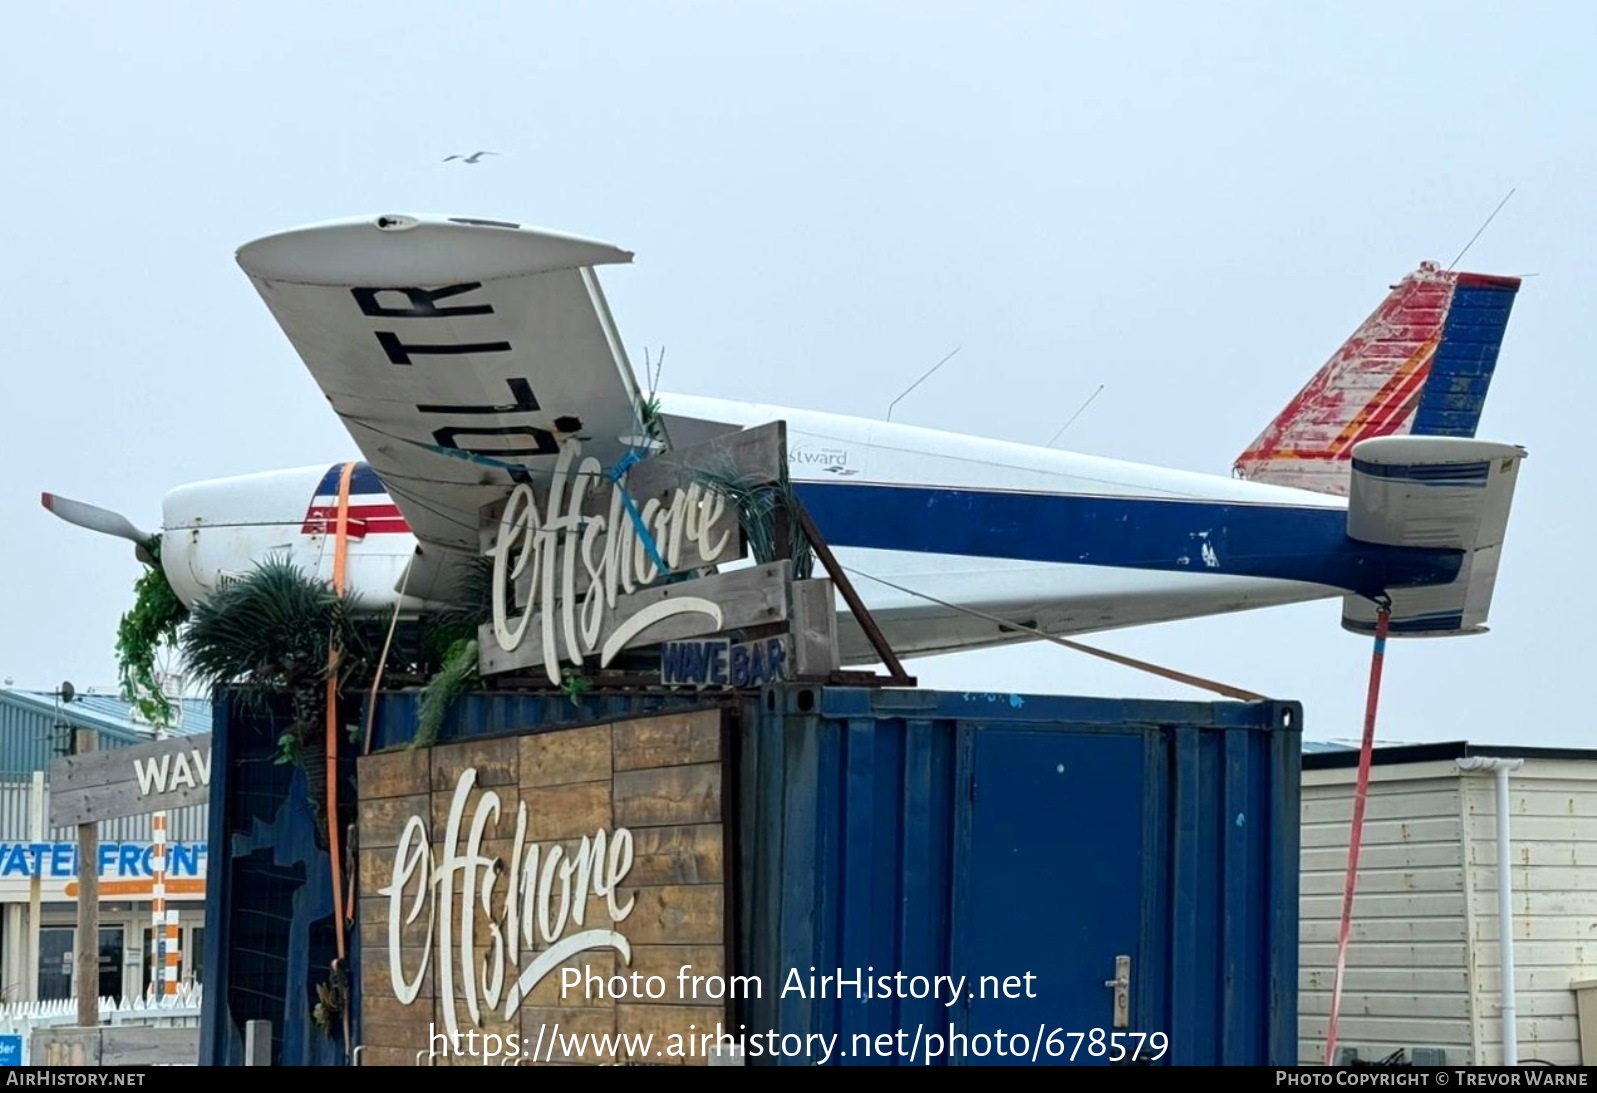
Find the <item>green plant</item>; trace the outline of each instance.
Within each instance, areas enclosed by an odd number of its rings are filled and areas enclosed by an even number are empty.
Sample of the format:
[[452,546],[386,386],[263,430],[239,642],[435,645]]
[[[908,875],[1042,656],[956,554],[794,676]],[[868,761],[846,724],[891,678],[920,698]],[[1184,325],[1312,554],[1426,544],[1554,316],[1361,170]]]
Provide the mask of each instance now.
[[287,732],[279,736],[277,741],[278,753],[274,760],[276,764],[302,763],[299,735],[293,732]]
[[640,408],[641,419],[646,435],[656,441],[663,441],[663,423],[661,417],[661,401],[658,396],[658,383],[663,364],[664,350],[662,349],[658,361],[651,363],[647,349],[645,353],[645,372],[649,382],[649,390]]
[[417,732],[410,745],[412,749],[431,746],[436,738],[449,707],[462,691],[477,681],[478,646],[475,638],[458,640],[450,649],[439,672],[431,678],[421,694]]
[[132,609],[121,617],[118,628],[117,649],[122,696],[151,724],[170,726],[174,713],[173,706],[162,690],[156,671],[156,659],[163,646],[175,648],[178,644],[180,629],[190,615],[173,590],[160,563],[160,536],[154,536],[144,546],[153,562],[135,584],[135,600]]
[[564,669],[562,673],[561,692],[575,705],[580,705],[580,699],[591,687],[591,682],[578,673],[570,669]]
[[335,1021],[344,1010],[347,1002],[347,984],[341,970],[336,967],[331,972],[327,983],[317,985],[316,989],[318,1000],[312,1011],[313,1022],[322,1033],[329,1038],[333,1037]]
[[306,746],[316,739],[325,715],[326,685],[331,673],[341,691],[369,670],[367,644],[353,614],[354,604],[323,582],[307,576],[285,559],[274,556],[258,564],[253,571],[220,587],[191,612],[180,643],[189,671],[201,684],[228,685],[246,699],[263,700],[274,695],[288,695],[291,701],[290,725],[278,740],[278,762],[303,765]]
[[793,514],[799,505],[790,483],[785,479],[780,483],[760,482],[720,469],[700,469],[695,476],[700,483],[725,497],[736,509],[740,526],[749,544],[749,549],[758,564],[767,564],[782,555],[777,519],[778,514],[785,510],[788,514],[787,556],[792,559],[794,580],[806,580],[812,576],[814,565],[813,548]]

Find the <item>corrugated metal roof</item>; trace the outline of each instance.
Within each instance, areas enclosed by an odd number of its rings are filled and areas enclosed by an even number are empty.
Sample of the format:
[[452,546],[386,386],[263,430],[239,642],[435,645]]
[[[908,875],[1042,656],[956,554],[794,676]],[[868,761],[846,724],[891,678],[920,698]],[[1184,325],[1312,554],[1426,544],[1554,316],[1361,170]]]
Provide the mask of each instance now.
[[[68,748],[71,731],[81,729],[96,732],[100,748],[124,747],[145,742],[153,738],[150,726],[134,722],[129,704],[107,695],[79,695],[68,703],[59,703],[53,693],[0,689],[0,772],[23,773],[48,769],[51,762]],[[184,701],[181,724],[172,731],[185,735],[211,731],[210,703],[205,700],[189,699]]]
[[1310,754],[1333,753],[1357,750],[1354,746],[1330,741],[1311,741],[1305,740],[1302,744],[1302,752]]
[[[171,730],[174,735],[185,735],[210,732],[212,727],[212,702],[208,699],[186,698],[180,703],[178,723]],[[126,723],[142,730],[148,729],[146,725],[135,722],[131,705],[114,695],[98,694],[88,694],[75,697],[71,704]],[[52,694],[43,696],[53,700]]]

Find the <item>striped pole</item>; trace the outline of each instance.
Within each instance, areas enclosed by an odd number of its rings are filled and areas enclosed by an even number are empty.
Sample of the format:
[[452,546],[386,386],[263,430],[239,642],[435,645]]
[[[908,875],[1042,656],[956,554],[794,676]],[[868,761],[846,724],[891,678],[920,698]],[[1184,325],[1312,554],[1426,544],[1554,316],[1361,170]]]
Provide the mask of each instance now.
[[167,814],[163,811],[152,814],[153,843],[152,856],[153,884],[152,889],[152,986],[157,997],[171,997],[178,993],[178,976],[181,953],[178,912],[167,909],[165,887],[166,876],[167,842],[166,832]]

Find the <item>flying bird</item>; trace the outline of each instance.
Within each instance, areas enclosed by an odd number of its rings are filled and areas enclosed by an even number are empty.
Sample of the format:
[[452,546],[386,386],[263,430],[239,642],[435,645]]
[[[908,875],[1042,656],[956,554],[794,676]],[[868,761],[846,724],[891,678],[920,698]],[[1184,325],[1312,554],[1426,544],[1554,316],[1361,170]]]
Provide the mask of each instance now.
[[467,164],[476,164],[482,156],[489,155],[496,155],[499,153],[484,151],[479,151],[468,155],[456,154],[446,158],[443,162],[447,162],[458,159]]

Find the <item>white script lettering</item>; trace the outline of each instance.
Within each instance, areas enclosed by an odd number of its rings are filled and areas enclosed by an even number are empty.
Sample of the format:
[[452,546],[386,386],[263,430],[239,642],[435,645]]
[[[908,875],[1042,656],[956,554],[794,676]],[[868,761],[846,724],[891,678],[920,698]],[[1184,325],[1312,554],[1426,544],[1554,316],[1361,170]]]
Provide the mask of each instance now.
[[[562,446],[543,514],[538,511],[533,487],[523,482],[511,493],[501,517],[493,557],[493,624],[496,641],[506,653],[519,647],[534,616],[541,613],[542,652],[549,681],[559,685],[562,660],[579,665],[585,657],[600,652],[602,668],[645,630],[672,616],[702,613],[719,626],[723,615],[718,605],[703,598],[687,596],[660,601],[622,623],[599,648],[607,612],[615,611],[618,597],[648,586],[663,577],[624,506],[625,482],[612,483],[607,516],[583,517],[588,491],[607,479],[597,459],[583,459],[573,475],[571,465],[581,452],[574,438]],[[674,491],[668,505],[652,497],[638,514],[666,567],[674,571],[682,561],[684,543],[693,544],[703,564],[714,564],[734,540],[729,528],[710,541],[727,510],[723,493],[696,483]],[[530,579],[530,592],[525,612],[513,620],[509,616],[509,590],[526,573]],[[588,585],[579,602],[576,590],[579,563]]]
[[[633,867],[633,837],[625,827],[583,838],[574,855],[566,856],[560,845],[526,845],[527,804],[519,802],[508,880],[498,915],[494,910],[494,891],[506,871],[504,861],[483,855],[481,848],[496,833],[502,805],[498,793],[484,789],[477,803],[464,849],[459,846],[466,806],[476,782],[475,767],[460,774],[449,813],[440,866],[428,845],[427,824],[419,815],[408,819],[395,850],[390,882],[379,894],[389,897],[389,968],[395,997],[407,1006],[416,1000],[432,955],[436,925],[438,990],[448,1035],[458,1033],[456,983],[458,977],[471,1023],[481,1027],[483,1006],[494,1012],[503,998],[503,1017],[508,1021],[536,986],[562,963],[583,952],[609,949],[630,965],[631,946],[622,933],[598,924],[564,937],[568,924],[584,928],[590,896],[604,898],[611,928],[630,916],[636,899],[618,902],[618,888]],[[415,923],[425,905],[428,917],[421,961],[412,978],[406,976],[402,943],[405,928]],[[476,961],[478,921],[487,920],[486,954]],[[457,904],[454,893],[457,877],[461,886]],[[546,948],[532,952],[540,937]],[[505,990],[506,970],[513,979]]]

